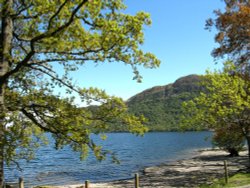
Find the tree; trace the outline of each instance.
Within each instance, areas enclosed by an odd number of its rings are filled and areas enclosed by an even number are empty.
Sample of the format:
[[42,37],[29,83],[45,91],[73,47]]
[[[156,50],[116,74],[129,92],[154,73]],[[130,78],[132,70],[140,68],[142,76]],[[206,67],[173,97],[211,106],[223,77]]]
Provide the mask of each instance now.
[[[236,72],[236,67],[230,62],[224,63],[224,71],[219,71],[209,72],[204,76],[204,80],[202,84],[204,88],[204,92],[194,99],[183,103],[183,110],[185,115],[182,118],[181,122],[182,126],[187,127],[192,126],[190,125],[196,126],[197,129],[204,128],[223,131],[231,131],[226,134],[239,134],[239,131],[233,132],[237,127],[241,134],[247,140],[249,155],[250,158],[250,97],[248,94],[250,90],[250,82],[242,78],[241,75]],[[234,129],[230,128],[234,126]],[[234,137],[238,139],[238,136]]]
[[239,156],[239,150],[240,152],[243,148],[245,139],[239,126],[235,125],[228,126],[225,126],[221,128],[218,128],[214,130],[214,134],[212,140],[212,144],[228,152],[229,152],[229,156],[235,157],[233,156]]
[[[145,53],[138,48],[143,44],[144,39],[142,30],[144,26],[151,23],[149,14],[140,11],[134,16],[123,13],[126,7],[122,0],[112,0],[108,1],[100,0],[59,0],[55,1],[45,0],[34,0],[30,1],[20,0],[0,0],[1,17],[0,68],[0,188],[3,183],[3,163],[14,161],[17,157],[28,158],[32,157],[31,146],[38,147],[38,141],[43,140],[43,132],[50,132],[56,140],[56,149],[69,144],[74,150],[82,152],[83,156],[87,153],[87,149],[92,149],[99,160],[103,159],[108,152],[95,145],[90,138],[91,132],[98,134],[107,131],[110,122],[119,122],[130,131],[139,134],[143,133],[146,129],[143,125],[144,118],[129,115],[125,105],[120,98],[108,96],[105,92],[95,88],[81,88],[75,85],[69,74],[89,61],[96,63],[103,62],[122,62],[131,66],[135,74],[134,80],[142,81],[136,66],[143,66],[147,68],[154,68],[159,65],[159,61],[152,53]],[[83,102],[90,105],[97,101],[99,105],[94,108],[87,107],[81,108],[74,104],[74,98],[77,94]],[[61,96],[53,91],[58,88],[64,89],[65,95]],[[64,69],[63,73],[56,71],[60,68]]]
[[[226,74],[228,74],[233,78],[237,77],[235,80],[236,83],[239,78],[245,80],[245,95],[249,95],[250,67],[250,45],[249,47],[250,41],[250,0],[223,0],[226,6],[224,11],[218,10],[214,10],[216,17],[215,19],[208,19],[206,26],[209,31],[213,26],[219,31],[215,36],[215,41],[220,45],[212,51],[212,56],[215,58],[222,58],[226,57],[232,61],[236,67],[231,73],[227,72]],[[240,143],[240,134],[238,135],[234,134],[233,138],[229,136],[232,131],[231,127],[235,127],[235,123],[231,124],[232,119],[228,119],[224,122],[224,120],[220,122],[222,127],[225,122],[227,128],[220,128],[215,130],[216,132],[214,138],[216,144],[221,145],[227,145],[227,142],[233,144]],[[247,116],[246,114],[249,113],[249,107],[245,107],[242,113],[238,111],[237,113],[245,114],[244,117],[240,117],[245,120],[246,125]],[[249,139],[246,133],[243,133],[249,142]],[[241,97],[243,101],[248,99]],[[226,107],[227,101],[223,105]],[[235,105],[235,109],[236,108],[239,103]],[[241,124],[239,121],[237,125]],[[229,69],[226,66],[225,69]],[[225,97],[223,100],[227,100]],[[240,130],[242,127],[240,125]],[[228,82],[231,80],[227,80]]]
[[246,69],[248,73],[250,70],[250,38],[250,0],[224,0],[226,7],[224,13],[220,10],[215,10],[216,18],[207,20],[207,28],[210,29],[214,26],[218,31],[215,37],[215,41],[220,45],[212,51],[212,55],[216,58],[220,58],[228,55],[229,59],[233,60],[236,65],[239,66],[240,70]]

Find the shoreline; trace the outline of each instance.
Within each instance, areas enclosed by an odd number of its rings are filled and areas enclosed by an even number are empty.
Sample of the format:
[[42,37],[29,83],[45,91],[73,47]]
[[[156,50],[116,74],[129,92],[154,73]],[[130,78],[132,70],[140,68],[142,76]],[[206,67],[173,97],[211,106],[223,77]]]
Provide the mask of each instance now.
[[[148,188],[157,187],[161,188],[174,187],[196,187],[203,184],[210,184],[215,179],[224,178],[224,161],[227,160],[229,176],[230,176],[236,173],[240,170],[244,170],[248,161],[247,151],[240,152],[240,157],[228,157],[228,153],[224,151],[216,149],[204,149],[194,151],[194,155],[192,157],[168,163],[164,163],[156,166],[148,167],[141,171],[140,172],[140,187]],[[90,183],[90,188],[130,188],[134,186],[134,179],[124,179],[122,180],[117,180],[108,182],[98,183]],[[51,188],[84,188],[84,184],[80,184],[76,185],[51,186]]]

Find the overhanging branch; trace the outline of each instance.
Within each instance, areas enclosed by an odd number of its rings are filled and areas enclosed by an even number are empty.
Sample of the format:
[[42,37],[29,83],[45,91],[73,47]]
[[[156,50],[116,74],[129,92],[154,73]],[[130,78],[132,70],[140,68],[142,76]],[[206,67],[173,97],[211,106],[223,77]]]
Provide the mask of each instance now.
[[80,2],[72,12],[72,13],[68,21],[64,24],[53,31],[47,31],[37,36],[30,40],[30,51],[25,57],[22,61],[19,62],[15,68],[8,72],[3,76],[1,78],[0,82],[4,82],[12,75],[18,72],[23,67],[28,65],[28,63],[34,55],[36,53],[35,48],[35,43],[42,39],[51,37],[57,34],[68,27],[74,20],[75,16],[80,9],[84,4],[88,2],[88,0],[84,0]]

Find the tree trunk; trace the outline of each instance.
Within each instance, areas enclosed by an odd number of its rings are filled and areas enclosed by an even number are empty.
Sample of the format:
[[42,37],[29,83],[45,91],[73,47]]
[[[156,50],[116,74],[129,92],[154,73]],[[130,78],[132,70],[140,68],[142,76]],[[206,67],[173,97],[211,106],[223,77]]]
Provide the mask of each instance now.
[[0,59],[0,111],[0,188],[4,187],[3,186],[4,180],[4,160],[5,152],[4,154],[5,140],[5,132],[6,128],[5,121],[5,117],[6,112],[4,96],[5,92],[5,88],[7,84],[7,80],[4,77],[8,71],[9,70],[9,66],[11,62],[11,51],[13,35],[13,21],[11,15],[12,8],[13,4],[13,0],[4,0],[2,5],[2,9],[1,22],[2,26],[1,30]]
[[250,169],[250,137],[248,134],[246,137],[247,141],[248,153],[248,169]]
[[229,148],[227,149],[230,154],[228,155],[231,157],[235,157],[239,156],[239,151],[237,149],[233,148]]
[[4,113],[4,88],[3,85],[0,89],[0,114],[1,112],[0,117],[0,188],[4,187],[3,186],[4,178],[4,145],[5,141],[4,136],[5,138],[4,133],[5,129],[4,118],[5,118]]

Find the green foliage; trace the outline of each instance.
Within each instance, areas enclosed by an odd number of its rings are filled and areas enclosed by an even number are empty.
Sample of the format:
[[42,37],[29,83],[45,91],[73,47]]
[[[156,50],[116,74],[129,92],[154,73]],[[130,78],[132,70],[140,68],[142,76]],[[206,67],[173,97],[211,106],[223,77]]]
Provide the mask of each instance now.
[[225,180],[224,178],[217,180],[216,179],[212,185],[203,185],[199,187],[204,188],[219,188],[224,187],[226,188],[231,187],[235,187],[246,186],[250,184],[250,174],[248,173],[238,173],[236,174],[231,177],[229,177],[229,183],[227,184],[226,185]]
[[[201,81],[200,76],[194,75],[189,76],[178,79],[175,83],[169,85],[156,87],[147,90],[135,96],[128,100],[128,107],[130,112],[136,115],[141,115],[145,116],[148,120],[146,124],[150,131],[174,131],[179,130],[178,126],[179,118],[182,114],[181,110],[181,106],[182,102],[195,98],[199,93],[202,89],[199,83]],[[190,127],[189,130],[193,130]]]
[[212,141],[213,145],[218,147],[230,153],[230,156],[237,156],[239,155],[239,151],[243,150],[245,140],[243,135],[239,126],[231,125],[231,126],[220,128],[215,129],[215,133],[214,133]]
[[249,82],[241,78],[240,75],[234,75],[234,67],[231,63],[226,63],[223,72],[218,71],[212,72],[207,72],[203,84],[206,89],[206,92],[201,93],[201,95],[197,97],[193,100],[183,103],[183,107],[187,115],[188,116],[182,118],[183,125],[187,126],[190,124],[199,124],[202,126],[204,125],[209,128],[216,128],[222,126],[222,127],[230,122],[233,124],[240,122],[245,123],[246,119],[245,116],[248,117],[248,110],[250,106],[250,97],[246,94],[249,93]]
[[[204,80],[203,85],[206,91],[202,93],[197,97],[192,100],[183,103],[183,108],[184,114],[181,118],[181,126],[185,128],[192,126],[196,126],[196,129],[205,128],[212,129],[222,131],[231,131],[221,136],[228,138],[227,134],[239,134],[239,133],[243,136],[249,141],[249,134],[250,126],[249,122],[250,98],[249,91],[250,93],[250,84],[248,80],[243,79],[241,74],[237,73],[234,65],[230,62],[225,62],[223,71],[218,71],[210,72],[208,71],[206,76],[204,76]],[[234,132],[230,127],[237,127],[239,131]],[[233,139],[234,137],[229,138]],[[237,136],[235,138],[239,138]]]
[[[81,158],[86,157],[88,150],[93,150],[98,160],[103,160],[107,154],[113,154],[97,145],[90,139],[90,133],[98,134],[103,138],[103,133],[111,129],[110,127],[113,122],[117,123],[115,129],[123,129],[139,135],[144,133],[147,129],[144,125],[145,120],[144,116],[135,116],[128,113],[126,105],[120,98],[110,96],[100,89],[94,88],[80,88],[69,75],[88,61],[95,63],[105,62],[121,62],[130,65],[135,74],[134,79],[140,82],[142,80],[136,67],[141,66],[148,68],[157,68],[161,62],[152,54],[143,52],[140,48],[144,41],[143,28],[151,23],[149,13],[139,12],[135,15],[124,14],[125,5],[122,0],[111,1],[101,0],[77,0],[73,1],[65,0],[54,1],[44,0],[23,1],[18,0],[13,3],[12,1],[0,1],[0,7],[5,11],[1,16],[2,29],[13,35],[8,35],[11,40],[2,41],[1,46],[10,45],[9,55],[1,51],[1,57],[5,60],[0,62],[0,67],[7,66],[6,70],[0,73],[0,89],[2,97],[0,101],[0,129],[0,133],[4,132],[4,138],[0,138],[0,156],[4,151],[4,158],[8,163],[19,157],[29,159],[33,157],[34,149],[47,142],[44,136],[46,131],[52,134],[56,141],[56,149],[69,145],[76,151],[81,152]],[[78,96],[83,104],[90,107],[80,107],[75,104],[75,97],[71,96]],[[59,88],[63,95],[55,95],[55,91]],[[9,22],[4,22],[7,18]],[[58,67],[63,70],[58,71]]]

